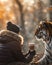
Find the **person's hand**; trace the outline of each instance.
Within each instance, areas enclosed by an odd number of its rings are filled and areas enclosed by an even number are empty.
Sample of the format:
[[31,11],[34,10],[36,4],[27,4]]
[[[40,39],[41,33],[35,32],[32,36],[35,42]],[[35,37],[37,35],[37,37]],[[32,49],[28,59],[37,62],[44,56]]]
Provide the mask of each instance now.
[[30,51],[32,50],[29,50],[30,55],[35,55],[36,53],[36,51],[34,50]]

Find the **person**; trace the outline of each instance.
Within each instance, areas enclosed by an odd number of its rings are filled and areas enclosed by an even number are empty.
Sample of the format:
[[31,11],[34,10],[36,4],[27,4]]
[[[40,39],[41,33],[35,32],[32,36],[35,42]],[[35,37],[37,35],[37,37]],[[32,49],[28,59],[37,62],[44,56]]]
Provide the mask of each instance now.
[[29,49],[29,52],[25,55],[24,56],[21,50],[21,45],[22,39],[19,34],[20,30],[20,28],[16,25],[10,22],[8,22],[7,25],[7,30],[4,30],[0,31],[0,65],[7,65],[11,63],[16,62],[16,63],[19,62],[29,63],[33,58],[36,53],[35,50],[31,51]]
[[21,29],[20,26],[14,24],[9,21],[7,24],[7,30],[11,31],[18,34],[20,36],[21,40],[21,46],[23,46],[23,36],[21,35],[20,34]]

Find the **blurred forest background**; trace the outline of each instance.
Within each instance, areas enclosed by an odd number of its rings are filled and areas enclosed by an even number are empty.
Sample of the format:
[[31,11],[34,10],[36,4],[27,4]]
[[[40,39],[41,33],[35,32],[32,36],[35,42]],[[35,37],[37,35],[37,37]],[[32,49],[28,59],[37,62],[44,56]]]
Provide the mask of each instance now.
[[29,43],[34,43],[35,47],[35,49],[37,52],[38,53],[42,54],[44,50],[44,45],[42,41],[37,41],[34,35],[35,32],[37,27],[39,26],[37,25],[41,22],[40,21],[48,20],[46,21],[52,21],[52,0],[0,0],[0,30],[5,29],[6,29],[6,24],[9,20],[10,21],[16,24],[17,26],[18,24],[21,28],[21,34],[24,38],[24,41],[23,50],[25,53],[28,52],[29,49],[28,46]]

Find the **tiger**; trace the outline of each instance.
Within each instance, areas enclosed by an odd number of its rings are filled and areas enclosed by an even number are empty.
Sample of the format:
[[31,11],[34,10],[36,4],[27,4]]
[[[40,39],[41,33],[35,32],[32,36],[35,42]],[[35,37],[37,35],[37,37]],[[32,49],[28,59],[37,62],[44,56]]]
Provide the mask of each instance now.
[[[44,21],[46,22],[40,22],[40,23],[37,28],[35,32],[35,37],[41,40],[42,39],[45,45],[45,50],[42,58],[36,62],[37,64],[38,65],[52,65],[52,22],[48,22]],[[36,65],[36,64],[35,63],[35,65]]]

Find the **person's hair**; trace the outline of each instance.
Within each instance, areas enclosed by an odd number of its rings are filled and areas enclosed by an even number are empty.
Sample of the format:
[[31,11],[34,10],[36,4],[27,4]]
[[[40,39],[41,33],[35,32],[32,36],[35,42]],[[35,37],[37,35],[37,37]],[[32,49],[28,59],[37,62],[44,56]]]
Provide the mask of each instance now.
[[7,30],[17,33],[21,32],[20,31],[20,27],[16,25],[11,22],[8,22],[7,25]]

